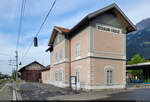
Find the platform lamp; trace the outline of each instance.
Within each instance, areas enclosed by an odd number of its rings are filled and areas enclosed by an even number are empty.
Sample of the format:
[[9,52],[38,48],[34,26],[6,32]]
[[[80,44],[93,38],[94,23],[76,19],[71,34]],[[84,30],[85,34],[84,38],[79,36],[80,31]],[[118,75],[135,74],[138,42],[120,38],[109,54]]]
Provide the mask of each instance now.
[[21,61],[19,64],[20,65],[22,65]]
[[34,47],[38,47],[38,41],[37,37],[34,37]]

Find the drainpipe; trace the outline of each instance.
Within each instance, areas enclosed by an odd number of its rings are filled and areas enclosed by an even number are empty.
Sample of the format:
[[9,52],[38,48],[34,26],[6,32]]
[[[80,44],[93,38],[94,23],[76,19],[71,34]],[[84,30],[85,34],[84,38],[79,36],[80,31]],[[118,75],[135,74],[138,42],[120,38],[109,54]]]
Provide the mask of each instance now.
[[69,56],[68,55],[69,62],[69,88],[71,89],[72,88],[71,85],[71,39],[69,39],[69,35],[67,34],[66,33],[66,38],[68,41],[69,42],[67,46],[69,46],[69,50],[68,48],[69,52],[68,50]]
[[72,88],[71,85],[71,39],[69,39],[69,84],[70,88]]

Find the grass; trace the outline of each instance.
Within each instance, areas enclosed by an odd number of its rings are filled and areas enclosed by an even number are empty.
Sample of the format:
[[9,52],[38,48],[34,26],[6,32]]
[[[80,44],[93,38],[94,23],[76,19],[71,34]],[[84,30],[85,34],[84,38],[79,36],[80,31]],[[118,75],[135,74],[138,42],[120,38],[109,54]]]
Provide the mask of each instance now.
[[4,79],[0,79],[0,84],[4,82],[5,80]]
[[11,79],[0,79],[0,84],[7,81],[12,82],[14,81]]

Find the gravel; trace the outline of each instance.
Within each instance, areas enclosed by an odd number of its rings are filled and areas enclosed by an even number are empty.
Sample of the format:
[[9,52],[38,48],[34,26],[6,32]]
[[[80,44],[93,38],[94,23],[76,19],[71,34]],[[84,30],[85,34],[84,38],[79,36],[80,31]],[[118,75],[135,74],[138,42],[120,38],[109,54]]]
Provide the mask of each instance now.
[[54,86],[49,84],[33,83],[21,83],[17,85],[20,87],[18,87],[19,89],[18,91],[21,95],[23,100],[45,100],[49,97],[63,96],[66,95],[72,95],[82,93],[85,91],[78,91],[78,93],[75,91],[73,91],[68,88],[62,88]]

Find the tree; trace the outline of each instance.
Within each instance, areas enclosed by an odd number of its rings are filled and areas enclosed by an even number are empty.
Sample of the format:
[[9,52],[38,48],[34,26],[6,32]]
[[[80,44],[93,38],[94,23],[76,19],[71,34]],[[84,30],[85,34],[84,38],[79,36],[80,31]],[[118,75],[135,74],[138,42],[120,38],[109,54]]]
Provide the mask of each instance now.
[[[137,54],[132,58],[131,59],[128,63],[129,65],[134,64],[143,63],[144,62],[148,62],[148,60],[147,60],[143,57],[142,59],[139,54]],[[127,72],[131,74],[135,77],[136,75],[139,79],[142,75],[142,70],[128,70]]]
[[2,79],[3,75],[0,71],[0,79]]
[[15,70],[13,70],[12,75],[12,79],[15,80],[16,80],[16,75],[17,71]]
[[132,58],[131,59],[128,63],[129,65],[132,64],[136,64],[146,62],[148,62],[148,60],[147,60],[143,57],[142,59],[139,54],[137,54]]

